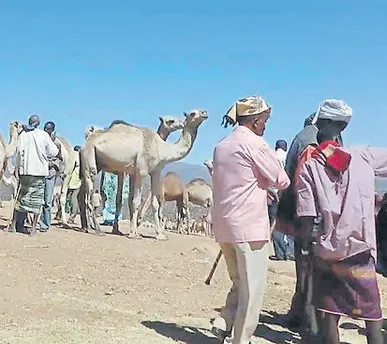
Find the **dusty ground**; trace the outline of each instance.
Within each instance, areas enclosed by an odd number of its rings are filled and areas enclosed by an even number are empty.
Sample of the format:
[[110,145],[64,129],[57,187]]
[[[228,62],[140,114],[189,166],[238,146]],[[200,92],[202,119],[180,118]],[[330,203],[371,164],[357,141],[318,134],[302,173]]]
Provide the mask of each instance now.
[[[110,235],[102,237],[54,227],[50,232],[31,238],[23,235],[0,232],[0,343],[18,344],[79,343],[139,344],[148,343],[184,343],[197,344],[216,343],[209,332],[211,319],[222,305],[229,286],[229,282],[223,260],[216,272],[211,286],[206,286],[204,282],[218,252],[218,248],[211,238],[181,236],[170,234],[168,242],[157,242],[151,239],[134,240]],[[294,287],[294,264],[273,262],[270,266],[268,285],[263,309],[262,322],[256,333],[255,343],[298,343],[299,336],[280,326],[283,315],[287,311]],[[341,330],[343,343],[366,343],[365,338],[361,333],[362,324],[345,319]],[[0,227],[5,225],[8,214],[7,209],[0,209]],[[387,282],[381,279],[381,288],[384,296],[387,291]]]

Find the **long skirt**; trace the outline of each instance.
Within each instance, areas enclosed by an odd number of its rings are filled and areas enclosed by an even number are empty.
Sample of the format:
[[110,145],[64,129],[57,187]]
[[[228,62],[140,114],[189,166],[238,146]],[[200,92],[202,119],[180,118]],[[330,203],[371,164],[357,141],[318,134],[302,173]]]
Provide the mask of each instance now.
[[[109,224],[114,222],[116,213],[116,198],[118,182],[118,176],[112,173],[104,172],[104,178],[102,188],[105,199],[103,211],[103,219],[105,224]],[[129,197],[129,177],[125,175],[123,190],[122,201],[125,202]],[[122,219],[122,213],[121,211],[117,220]]]
[[380,297],[375,268],[375,260],[368,251],[340,261],[329,263],[320,259],[316,258],[314,266],[313,277],[313,303],[318,310],[333,314],[347,316],[352,318],[370,321],[377,321],[382,319],[382,313],[380,303]]
[[30,212],[38,215],[41,211],[44,199],[45,181],[45,177],[41,177],[25,175],[21,175],[20,178],[20,189],[15,208],[17,211],[26,212]]

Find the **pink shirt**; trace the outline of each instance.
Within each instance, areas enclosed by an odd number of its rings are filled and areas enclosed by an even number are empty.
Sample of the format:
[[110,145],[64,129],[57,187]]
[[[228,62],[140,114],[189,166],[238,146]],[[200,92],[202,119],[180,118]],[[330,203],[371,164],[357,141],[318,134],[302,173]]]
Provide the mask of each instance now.
[[267,190],[270,186],[281,190],[286,188],[290,183],[289,179],[274,152],[262,138],[256,135],[249,129],[243,126],[238,126],[231,134],[220,142],[214,150],[213,169],[214,204],[213,209],[213,231],[217,242],[241,242],[268,241],[270,237],[270,232],[267,205]]
[[317,239],[316,255],[324,259],[333,261],[344,259],[362,252],[370,251],[376,260],[376,243],[374,210],[375,202],[375,176],[387,177],[387,150],[369,147],[349,149],[352,159],[348,170],[344,172],[341,178],[334,175],[315,159],[309,160],[301,169],[298,181],[295,187],[298,199],[297,210],[298,216],[316,217],[319,212],[323,219],[323,224]]

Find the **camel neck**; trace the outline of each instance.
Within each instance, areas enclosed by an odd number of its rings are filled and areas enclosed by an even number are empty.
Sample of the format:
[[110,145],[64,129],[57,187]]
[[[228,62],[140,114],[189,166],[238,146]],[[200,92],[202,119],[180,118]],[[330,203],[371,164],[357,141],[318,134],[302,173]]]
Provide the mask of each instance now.
[[186,128],[182,132],[180,139],[176,143],[172,144],[165,143],[161,146],[159,151],[160,153],[161,160],[167,163],[175,162],[180,160],[184,158],[188,155],[191,150],[197,134],[197,128],[193,129],[194,128]]
[[157,131],[157,133],[163,141],[166,141],[170,133],[164,126],[160,125]]
[[18,137],[16,128],[15,130],[13,127],[10,131],[10,139],[8,145],[6,145],[6,157],[9,158],[13,157],[15,155],[17,147],[17,137]]

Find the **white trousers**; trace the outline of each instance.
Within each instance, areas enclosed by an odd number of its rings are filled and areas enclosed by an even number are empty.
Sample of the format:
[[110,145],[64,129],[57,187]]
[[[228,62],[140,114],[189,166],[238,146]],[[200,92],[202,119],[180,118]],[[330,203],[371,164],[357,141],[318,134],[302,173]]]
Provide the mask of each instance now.
[[219,316],[212,325],[224,331],[232,331],[232,338],[226,338],[224,343],[241,344],[248,344],[256,329],[258,323],[266,285],[269,250],[269,242],[250,242],[248,243],[221,243],[220,245],[226,261],[228,272],[233,284],[227,296],[226,304]]

